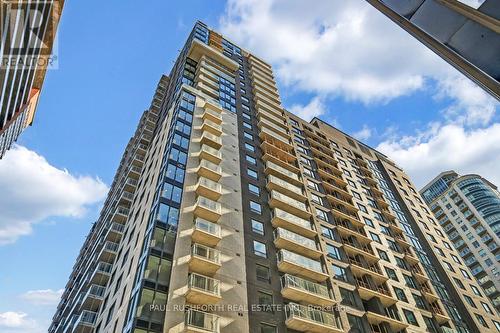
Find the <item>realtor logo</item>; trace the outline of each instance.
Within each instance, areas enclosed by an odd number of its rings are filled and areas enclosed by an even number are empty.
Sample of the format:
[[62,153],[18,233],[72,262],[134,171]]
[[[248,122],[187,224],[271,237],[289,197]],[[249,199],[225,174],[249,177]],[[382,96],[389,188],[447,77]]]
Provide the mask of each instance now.
[[1,0],[0,13],[1,62],[0,67],[3,69],[18,69],[22,66],[32,68],[55,68],[57,57],[54,44],[56,44],[55,35],[59,14],[54,10],[60,6],[59,0]]

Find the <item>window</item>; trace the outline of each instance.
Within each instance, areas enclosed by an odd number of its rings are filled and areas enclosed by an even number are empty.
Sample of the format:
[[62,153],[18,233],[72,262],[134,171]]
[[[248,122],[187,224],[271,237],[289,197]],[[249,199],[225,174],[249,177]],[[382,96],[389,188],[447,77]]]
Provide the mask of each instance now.
[[391,236],[391,233],[388,227],[381,225],[380,224],[380,229],[382,233],[386,235]]
[[445,255],[442,249],[439,248],[435,246],[436,247],[434,247],[437,252],[443,257],[445,257]]
[[455,283],[462,289],[465,290],[465,287],[463,283],[459,279],[455,278],[454,279]]
[[311,193],[311,198],[312,202],[317,203],[315,204],[323,205],[323,202],[321,197],[313,193]]
[[262,210],[261,212],[261,205],[259,203],[252,201],[250,201],[250,208],[252,212],[259,214],[261,214]]
[[405,301],[403,302],[408,302],[408,300],[405,293],[403,292],[405,291],[401,289],[396,287],[393,287],[395,293],[398,300]]
[[251,164],[256,165],[257,162],[255,158],[251,156],[247,155],[246,156],[245,158],[247,162]]
[[403,275],[407,286],[414,289],[417,289],[417,284],[415,279],[411,276],[404,274]]
[[245,149],[249,150],[247,151],[255,152],[255,147],[253,145],[246,143],[245,144]]
[[456,263],[461,264],[460,260],[459,259],[456,255],[452,254],[452,256],[451,254],[452,258]]
[[360,210],[365,213],[368,213],[367,208],[365,206],[358,203],[357,205]]
[[319,191],[319,185],[315,182],[314,182],[309,179],[307,179],[307,183],[308,187],[317,191]]
[[253,135],[249,133],[245,132],[244,133],[244,138],[249,139],[247,140],[252,140],[253,142],[254,138]]
[[322,235],[327,238],[332,239],[334,239],[334,233],[333,229],[327,228],[329,227],[321,226]]
[[330,257],[334,258],[338,260],[341,260],[341,257],[340,252],[338,248],[330,244],[326,244],[327,254]]
[[364,217],[363,217],[365,224],[371,227],[374,227],[374,225],[371,219]]
[[366,332],[364,327],[362,318],[349,314],[348,315],[348,320],[350,328],[350,332],[357,332],[364,333]]
[[253,246],[254,254],[258,256],[266,258],[267,257],[267,253],[266,246],[265,244],[255,240],[253,242]]
[[177,203],[180,203],[182,195],[182,189],[169,183],[164,183],[163,185],[161,194],[162,198],[173,201]]
[[371,232],[368,234],[370,234],[370,238],[374,241],[379,242],[377,243],[381,243],[381,240],[379,236],[378,235]]
[[416,294],[412,294],[413,297],[415,301],[416,305],[418,308],[426,310],[427,308],[425,304],[425,302],[422,296]]
[[409,310],[405,309],[403,309],[403,312],[408,323],[412,325],[419,326],[415,316],[413,312]]
[[257,195],[258,196],[260,195],[260,191],[259,187],[253,184],[248,184],[249,191],[253,194]]
[[339,288],[340,293],[341,297],[341,304],[353,307],[357,307],[356,300],[354,293],[351,291],[343,288]]
[[468,273],[468,272],[463,269],[460,268],[460,270],[461,272],[464,277],[465,278],[470,279],[470,277]]
[[360,200],[362,200],[361,195],[358,193],[354,191],[351,191],[353,196],[357,199]]
[[471,286],[472,291],[473,289],[474,294],[478,296],[482,296],[481,292],[479,290],[476,286],[472,285]]
[[385,270],[386,272],[388,277],[393,280],[395,281],[399,281],[399,280],[396,273],[393,269],[386,267],[385,266]]
[[316,216],[320,219],[328,222],[328,216],[326,212],[319,209],[315,209],[316,211]]
[[500,333],[500,322],[494,321],[493,319],[493,322],[498,332],[499,331]]
[[251,219],[252,231],[258,234],[263,235],[264,235],[264,228],[263,223],[260,222],[254,219]]
[[258,304],[261,311],[266,312],[274,312],[273,309],[273,298],[272,293],[265,292],[261,291],[258,291]]
[[110,308],[108,313],[106,321],[106,326],[109,323],[113,315],[115,304],[116,303],[113,303]]
[[347,274],[345,269],[341,267],[336,265],[332,265],[332,268],[334,272],[334,278],[344,281],[347,281]]
[[492,314],[493,314],[492,310],[491,309],[487,303],[481,302],[481,304],[483,308],[487,313]]
[[270,278],[270,272],[269,267],[258,264],[256,264],[256,276],[258,280],[262,281],[269,282]]
[[304,174],[312,178],[315,178],[314,172],[311,170],[307,168],[304,168]]
[[244,121],[243,124],[244,127],[248,129],[252,129],[252,125],[247,122]]
[[275,326],[264,323],[260,323],[260,333],[277,333],[277,327]]
[[454,269],[451,264],[445,261],[443,261],[443,263],[449,271],[454,272]]
[[[251,120],[251,116],[247,113],[243,112],[242,114],[243,118],[248,119],[246,120]],[[249,108],[247,107],[246,107],[247,110]],[[244,107],[245,108],[245,105],[243,105]]]
[[484,318],[480,315],[479,314],[475,314],[475,315],[477,319],[481,324],[483,326],[487,328],[489,328],[489,327],[486,322]]
[[390,262],[390,260],[388,256],[387,252],[383,251],[384,250],[377,249],[378,253],[380,258],[386,261]]
[[472,298],[466,295],[463,295],[465,299],[469,305],[475,308],[477,308]]
[[251,177],[251,178],[258,179],[258,175],[256,171],[251,169],[247,168],[247,175]]

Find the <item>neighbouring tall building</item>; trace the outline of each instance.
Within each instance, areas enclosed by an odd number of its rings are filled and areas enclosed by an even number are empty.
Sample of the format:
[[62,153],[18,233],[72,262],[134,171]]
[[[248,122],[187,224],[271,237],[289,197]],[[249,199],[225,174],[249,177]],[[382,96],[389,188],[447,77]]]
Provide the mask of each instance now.
[[424,187],[420,192],[424,199],[430,207],[436,218],[448,235],[455,248],[458,250],[463,262],[468,266],[483,289],[483,293],[489,297],[500,314],[500,195],[496,186],[481,176],[472,174],[460,176],[455,171],[447,171],[441,173]]
[[31,125],[33,121],[47,68],[54,66],[55,58],[51,56],[54,40],[65,0],[1,0],[0,5],[0,132],[0,159],[4,155],[25,128]]
[[479,285],[459,256],[405,173],[385,156],[318,119],[307,122],[283,109],[270,65],[197,21],[168,78],[163,76],[151,107],[143,116],[136,133],[128,146],[100,216],[85,241],[48,332],[121,332],[132,333],[189,332],[254,332],[258,333],[297,332],[329,333],[352,332],[463,332],[498,332],[500,320],[486,295],[475,293]]
[[[405,30],[496,98],[500,101],[500,2],[496,0],[471,1],[463,0],[366,0],[371,4]],[[478,4],[473,8],[472,3]]]

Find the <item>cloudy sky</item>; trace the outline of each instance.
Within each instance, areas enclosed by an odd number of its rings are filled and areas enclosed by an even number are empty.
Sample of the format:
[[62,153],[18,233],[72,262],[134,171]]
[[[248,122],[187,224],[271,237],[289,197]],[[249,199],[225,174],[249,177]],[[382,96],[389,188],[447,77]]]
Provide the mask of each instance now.
[[[195,20],[200,19],[273,65],[284,105],[291,111],[307,119],[318,116],[383,152],[405,169],[419,187],[443,170],[454,169],[461,173],[479,173],[500,185],[500,121],[497,102],[387,19],[361,0],[339,1],[306,1],[265,0],[195,1],[169,2],[150,0],[147,7],[136,2],[116,3],[95,1],[67,2],[59,31],[58,48],[59,68],[48,73],[34,125],[24,133],[18,145],[0,161],[0,260],[3,264],[0,273],[0,332],[45,332],[85,235],[96,218],[126,143],[133,132],[141,113],[149,104],[156,83],[162,73],[168,72]],[[482,1],[468,0],[473,6]]]

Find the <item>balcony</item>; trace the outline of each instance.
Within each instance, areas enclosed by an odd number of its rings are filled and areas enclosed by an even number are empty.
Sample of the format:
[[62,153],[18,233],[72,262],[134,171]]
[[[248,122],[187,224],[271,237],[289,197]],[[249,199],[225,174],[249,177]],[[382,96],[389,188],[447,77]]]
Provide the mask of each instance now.
[[199,153],[199,157],[200,159],[204,159],[216,164],[220,164],[222,160],[222,155],[220,151],[214,148],[204,144],[204,145],[201,146]]
[[425,284],[421,284],[420,289],[422,294],[426,300],[430,303],[434,302],[440,299],[431,289],[426,282]]
[[207,132],[203,132],[200,139],[200,143],[204,145],[207,145],[215,149],[220,149],[222,146],[222,139],[219,137],[211,133]]
[[295,215],[304,218],[309,218],[312,214],[307,210],[307,206],[305,204],[279,192],[273,190],[270,193],[269,206],[272,208],[277,208],[282,209]]
[[120,196],[120,198],[118,202],[121,205],[127,205],[127,207],[131,207],[130,206],[134,197],[134,194],[130,192],[124,191],[123,191]]
[[416,265],[412,266],[410,270],[417,281],[417,282],[421,283],[423,283],[428,280],[429,280],[428,278],[420,267],[419,264],[414,264]]
[[198,196],[194,208],[194,215],[203,219],[207,220],[211,222],[216,222],[221,218],[222,212],[221,204],[217,202],[202,196]]
[[202,116],[202,119],[211,121],[219,125],[222,123],[221,111],[222,111],[221,107],[218,105],[213,104],[207,101],[204,107],[204,112]]
[[[292,146],[280,140],[269,135],[263,135],[266,133],[261,131],[260,135],[262,142],[260,146],[262,151],[262,160],[266,162],[270,161],[287,169],[296,173],[300,172],[300,170],[294,166],[297,160],[297,157],[294,152]],[[300,185],[298,181],[296,185]]]
[[128,217],[129,211],[129,209],[121,206],[118,206],[115,210],[111,219],[111,221],[123,224],[125,223]]
[[335,318],[331,313],[314,309],[314,308],[294,303],[286,304],[285,313],[286,318],[285,320],[285,324],[289,329],[301,332],[318,333],[340,333],[344,331],[337,326]]
[[387,281],[388,277],[384,276],[381,270],[377,265],[378,264],[369,265],[356,258],[349,257],[348,260],[350,264],[351,271],[355,277],[361,278],[367,275],[371,277],[376,284],[381,284]]
[[314,260],[284,249],[278,251],[278,267],[279,271],[290,274],[314,280],[315,281],[322,282],[326,280],[329,276],[324,270],[323,266],[320,261]]
[[287,128],[285,120],[283,116],[278,116],[275,114],[262,109],[261,108],[257,114],[257,118],[259,122],[265,119],[270,122],[282,127]]
[[356,226],[358,226],[358,227],[362,225],[356,212],[347,208],[343,205],[337,204],[333,204],[332,202],[332,210],[331,210],[334,217],[341,219],[341,220],[346,219],[350,221]]
[[90,333],[94,330],[98,314],[99,313],[85,310],[83,311],[82,311],[75,323],[74,326],[73,332],[82,333]]
[[393,297],[390,292],[384,284],[378,285],[372,282],[368,282],[368,280],[355,277],[356,283],[358,287],[358,291],[361,299],[367,301],[373,298],[373,297],[377,297],[381,302],[384,307],[390,306],[396,303],[397,299]]
[[189,275],[188,284],[188,290],[186,294],[186,300],[188,303],[200,305],[203,304],[214,304],[220,301],[222,298],[220,294],[220,281],[209,277],[193,273]]
[[375,255],[372,249],[369,245],[365,245],[361,244],[351,237],[348,238],[340,237],[341,242],[343,243],[343,247],[346,254],[352,257],[356,257],[356,255],[361,255],[369,265],[371,265],[379,261],[379,257]]
[[275,208],[272,215],[272,224],[275,228],[282,227],[289,230],[308,238],[314,237],[317,233],[314,229],[310,221],[289,213],[281,209]]
[[192,236],[193,242],[202,244],[208,246],[212,246],[212,247],[217,245],[221,239],[221,229],[220,225],[207,221],[201,218],[196,218],[194,225],[194,230]]
[[92,284],[87,292],[83,298],[81,305],[81,309],[83,309],[94,312],[97,312],[104,298],[105,288],[105,287],[100,285]]
[[371,311],[367,311],[366,314],[368,321],[371,325],[379,325],[382,323],[387,323],[393,332],[398,332],[403,330],[409,326],[409,325],[405,323],[400,320],[399,316],[395,317],[397,316],[392,317],[388,315],[384,315],[376,313]]
[[222,176],[222,168],[218,165],[214,163],[204,159],[202,159],[196,171],[198,175],[198,176],[207,178],[212,180],[213,181],[218,182]]
[[200,311],[193,309],[187,309],[185,316],[185,328],[184,332],[189,333],[219,333],[220,331],[219,317],[217,315]]
[[137,180],[140,176],[142,172],[142,168],[137,166],[132,165],[128,170],[127,173],[127,177]]
[[302,185],[302,181],[299,178],[298,174],[272,162],[268,161],[266,164],[265,173],[268,175],[274,175],[296,185]]
[[135,179],[131,178],[127,178],[124,184],[124,190],[130,192],[135,192],[138,181]]
[[118,243],[110,242],[111,241],[106,241],[100,252],[98,257],[97,260],[106,262],[111,263],[113,262],[116,256],[119,247]]
[[[280,132],[277,132],[277,130],[274,130],[267,127],[261,127],[260,129],[259,136],[263,140],[267,140],[265,141],[276,143],[284,148],[283,150],[290,154],[290,153],[286,147],[292,147],[288,138],[288,134]],[[261,124],[262,122],[258,123]]]
[[430,310],[433,314],[434,317],[439,324],[443,324],[448,322],[451,320],[450,319],[445,313],[442,309],[440,305],[436,302],[430,304]]
[[361,244],[366,245],[372,242],[372,239],[366,236],[366,233],[363,228],[359,228],[355,226],[349,221],[336,218],[334,221],[338,233],[341,237],[348,238],[351,236],[356,238],[357,241]]
[[316,241],[305,237],[283,228],[278,228],[274,230],[274,242],[275,246],[279,249],[287,249],[305,256],[312,258],[317,259],[321,257],[322,253],[318,248]]
[[111,275],[112,267],[112,265],[108,263],[104,262],[99,262],[94,270],[92,275],[89,281],[89,283],[93,284],[96,283],[105,285],[108,281]]
[[112,222],[108,229],[107,228],[105,239],[112,242],[117,243],[121,240],[125,226],[123,224],[115,223],[117,222]]
[[221,184],[218,183],[211,180],[207,178],[201,177],[200,176],[196,185],[196,194],[210,199],[216,201],[221,197],[222,193],[222,188]]
[[330,306],[336,303],[336,302],[331,296],[327,287],[323,285],[291,275],[285,274],[281,279],[281,294],[286,298],[300,303],[304,302],[321,306]]
[[191,257],[189,261],[189,265],[190,271],[195,272],[206,275],[213,275],[221,267],[220,256],[220,251],[200,244],[193,244],[191,252]]
[[298,186],[292,184],[273,175],[269,175],[267,178],[267,182],[266,186],[269,191],[276,190],[288,196],[300,201],[304,201],[307,199],[304,195],[302,188]]
[[202,124],[200,128],[200,130],[204,132],[208,132],[219,137],[222,135],[222,126],[210,120],[206,119],[205,119]]

